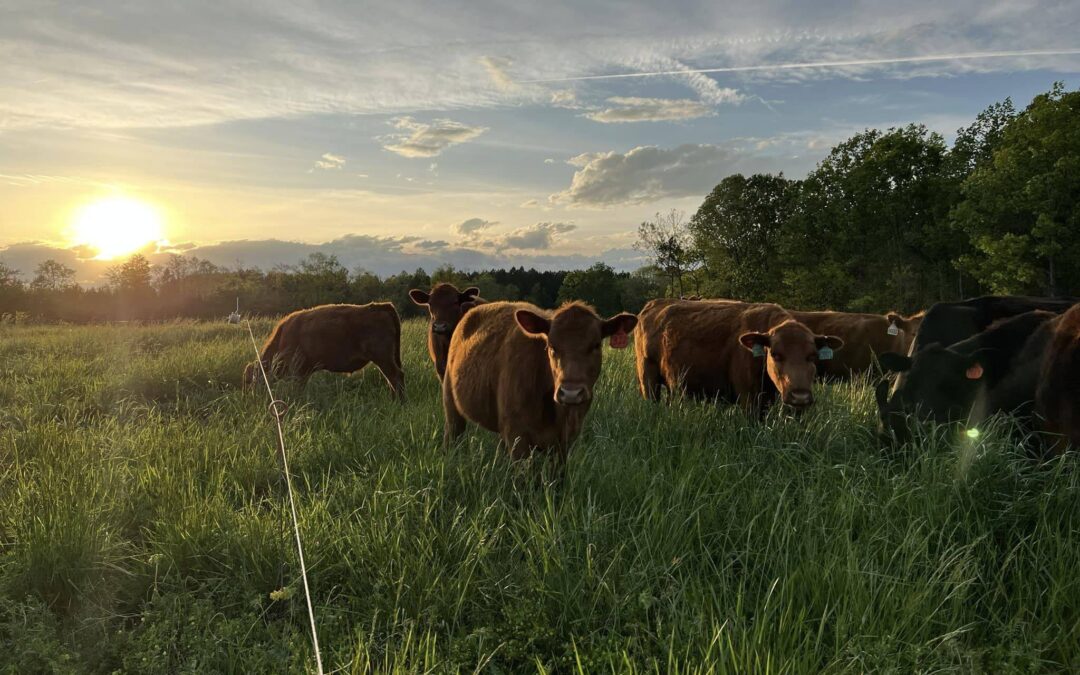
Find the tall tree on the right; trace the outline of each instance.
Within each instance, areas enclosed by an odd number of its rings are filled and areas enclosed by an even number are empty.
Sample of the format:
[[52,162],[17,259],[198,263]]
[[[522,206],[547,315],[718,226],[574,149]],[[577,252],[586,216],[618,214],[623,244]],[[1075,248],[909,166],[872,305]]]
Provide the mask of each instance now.
[[973,249],[958,258],[957,265],[990,290],[1000,293],[1027,293],[1053,295],[1080,292],[1080,91],[1066,92],[1059,82],[1049,92],[1038,95],[1025,110],[1006,123],[989,161],[978,162],[961,185],[962,198],[949,215],[954,226],[966,233]]

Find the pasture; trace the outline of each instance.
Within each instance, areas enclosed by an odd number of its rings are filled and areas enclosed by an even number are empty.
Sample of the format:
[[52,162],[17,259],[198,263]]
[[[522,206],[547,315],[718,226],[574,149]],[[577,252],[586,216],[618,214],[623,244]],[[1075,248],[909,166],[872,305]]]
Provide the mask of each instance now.
[[[317,374],[304,390],[281,382],[276,391],[289,403],[286,430],[325,664],[338,672],[654,672],[711,673],[1080,671],[1080,474],[1076,454],[1035,466],[1007,439],[1008,420],[999,420],[974,439],[942,433],[898,452],[883,453],[875,437],[873,395],[867,382],[820,387],[816,407],[798,421],[775,409],[763,423],[751,423],[736,409],[682,400],[655,406],[637,394],[631,350],[606,351],[597,397],[562,481],[540,480],[542,466],[511,465],[492,434],[473,428],[451,452],[442,451],[440,389],[425,350],[425,321],[403,325],[403,355],[409,401],[399,406],[374,368],[353,377]],[[311,670],[311,648],[266,391],[240,391],[241,369],[254,357],[246,329],[223,324],[175,323],[166,326],[0,327],[0,646],[0,672],[252,673]],[[261,342],[271,324],[258,322],[255,335]]]

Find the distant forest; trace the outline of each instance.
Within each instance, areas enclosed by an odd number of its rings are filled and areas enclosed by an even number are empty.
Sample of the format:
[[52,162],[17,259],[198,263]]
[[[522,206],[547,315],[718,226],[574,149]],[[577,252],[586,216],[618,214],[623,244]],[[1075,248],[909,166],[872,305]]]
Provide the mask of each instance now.
[[690,217],[674,210],[639,225],[637,245],[654,263],[633,273],[617,272],[601,262],[586,270],[551,272],[520,268],[466,272],[449,267],[380,277],[363,270],[349,271],[335,257],[316,253],[293,265],[268,270],[223,268],[192,257],[176,256],[157,267],[138,254],[109,270],[107,286],[87,289],[74,283],[74,271],[55,261],[45,261],[27,275],[0,263],[0,315],[7,321],[91,321],[221,317],[231,312],[238,297],[242,313],[272,315],[322,303],[391,300],[404,317],[422,314],[407,297],[409,288],[429,288],[435,281],[451,281],[460,287],[477,286],[486,299],[522,299],[547,308],[569,299],[587,300],[603,313],[639,310],[648,299],[663,295],[697,295],[777,302],[798,309],[828,308],[854,311],[917,310],[939,301],[986,293],[1080,295],[1080,91],[1067,92],[1060,82],[1018,112],[1009,98],[987,108],[947,146],[942,136],[921,125],[861,132],[834,147],[806,178],[794,181],[779,173],[725,176]]

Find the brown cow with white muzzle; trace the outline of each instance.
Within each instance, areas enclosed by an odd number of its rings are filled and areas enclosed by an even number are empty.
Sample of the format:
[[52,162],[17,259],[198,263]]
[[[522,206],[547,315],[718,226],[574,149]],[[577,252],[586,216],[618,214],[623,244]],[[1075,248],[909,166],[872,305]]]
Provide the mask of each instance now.
[[656,318],[660,325],[660,370],[668,386],[680,386],[690,396],[736,402],[749,411],[755,409],[762,412],[778,398],[785,404],[798,411],[807,409],[813,402],[812,388],[819,360],[829,358],[843,346],[843,340],[834,336],[816,334],[778,305],[734,302],[722,303],[676,303],[664,309]]
[[466,311],[477,305],[485,302],[479,295],[479,289],[473,286],[461,292],[451,283],[437,283],[429,293],[416,288],[409,291],[410,297],[415,304],[427,307],[430,315],[428,338],[429,353],[439,378],[444,376],[451,335]]
[[593,389],[601,370],[603,339],[610,338],[613,346],[626,346],[627,335],[638,321],[633,314],[619,314],[604,321],[590,306],[572,302],[551,313],[527,303],[495,302],[476,307],[465,315],[451,339],[443,390],[445,421],[444,443],[448,445],[464,431],[466,420],[499,434],[514,459],[527,457],[533,449],[553,449],[560,465],[580,430],[593,398]]

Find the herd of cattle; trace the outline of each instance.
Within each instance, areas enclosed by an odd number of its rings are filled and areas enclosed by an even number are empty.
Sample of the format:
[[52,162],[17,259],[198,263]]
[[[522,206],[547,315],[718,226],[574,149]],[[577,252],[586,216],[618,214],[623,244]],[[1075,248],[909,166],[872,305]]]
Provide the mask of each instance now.
[[[1070,444],[1080,447],[1080,307],[1075,299],[992,296],[938,304],[913,316],[791,311],[774,304],[714,299],[656,299],[636,315],[624,313],[605,319],[584,303],[570,303],[550,312],[522,302],[486,302],[474,287],[463,291],[442,282],[429,291],[411,290],[411,300],[429,310],[428,349],[441,384],[445,419],[444,442],[449,444],[464,431],[467,420],[498,434],[515,459],[538,449],[550,450],[560,463],[580,432],[601,368],[603,339],[614,348],[626,347],[632,333],[639,388],[644,399],[660,400],[664,389],[695,397],[736,404],[758,416],[778,401],[798,413],[812,406],[814,379],[840,380],[867,373],[884,375],[875,390],[882,436],[890,442],[906,443],[921,422],[961,423],[972,429],[997,411],[1015,414],[1043,452],[1058,453]],[[316,370],[350,373],[374,362],[399,400],[406,396],[400,353],[400,320],[392,303],[326,305],[294,312],[277,323],[259,356],[266,372],[306,377]],[[248,365],[243,378],[250,385],[260,374],[259,362]]]

